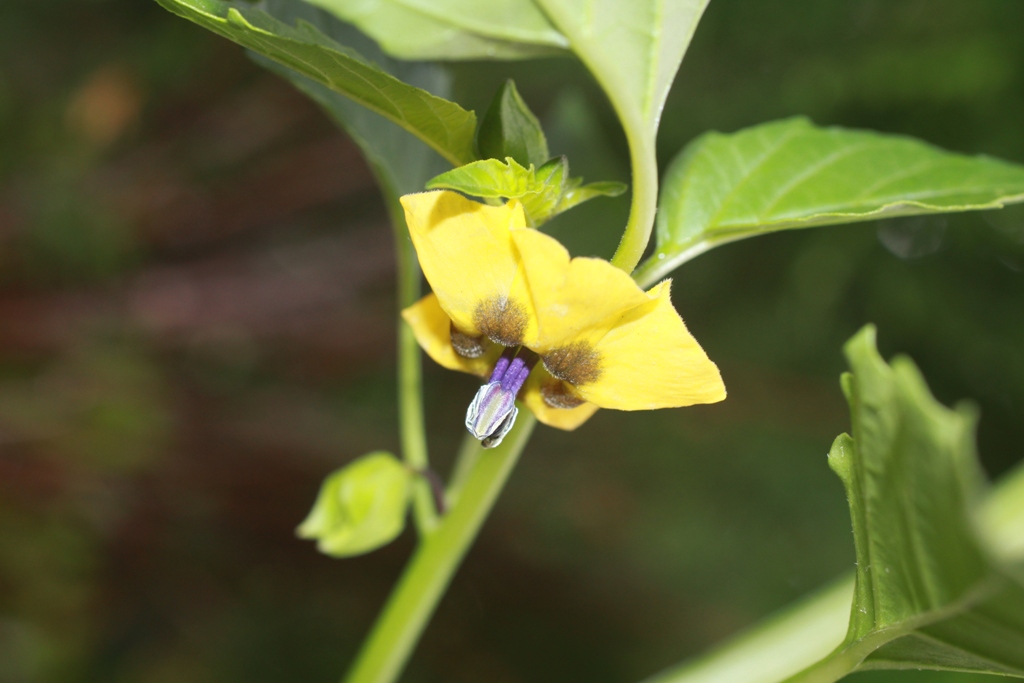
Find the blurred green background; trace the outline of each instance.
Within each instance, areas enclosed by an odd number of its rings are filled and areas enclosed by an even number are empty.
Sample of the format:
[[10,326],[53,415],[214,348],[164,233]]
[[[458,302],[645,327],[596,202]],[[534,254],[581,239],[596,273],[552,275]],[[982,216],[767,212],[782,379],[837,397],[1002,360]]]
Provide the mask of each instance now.
[[[394,380],[394,290],[390,235],[379,195],[354,145],[290,85],[250,63],[241,49],[142,0],[6,0],[0,14],[0,683],[332,682],[342,673],[413,545],[412,535],[362,559],[330,560],[293,536],[325,473],[367,450],[397,447]],[[1024,209],[988,213],[904,219],[764,237],[707,253],[677,273],[674,299],[691,329],[722,369],[731,396],[723,405],[637,414],[601,412],[574,435],[540,428],[443,604],[404,679],[411,682],[631,682],[702,650],[853,566],[853,548],[842,486],[826,465],[826,449],[849,422],[838,384],[842,342],[867,321],[877,323],[883,354],[910,353],[944,403],[969,398],[981,406],[980,451],[994,477],[1020,460],[1024,429]],[[912,134],[950,149],[1024,162],[1024,4],[1014,0],[716,0],[710,4],[663,116],[661,162],[709,127],[725,131],[802,112],[818,122]],[[459,101],[480,111],[503,79],[512,76],[549,131],[551,146],[590,180],[629,179],[623,138],[603,98],[577,63],[553,61],[456,65]],[[427,401],[434,465],[446,472],[475,382],[428,364]],[[599,199],[552,222],[552,231],[577,254],[611,255],[629,203]],[[912,672],[855,676],[854,681],[968,682],[980,677]]]

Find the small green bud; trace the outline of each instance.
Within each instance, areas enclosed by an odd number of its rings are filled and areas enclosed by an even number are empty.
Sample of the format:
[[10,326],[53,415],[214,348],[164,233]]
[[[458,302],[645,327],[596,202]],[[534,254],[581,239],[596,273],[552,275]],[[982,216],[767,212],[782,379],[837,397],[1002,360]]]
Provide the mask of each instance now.
[[320,552],[335,557],[346,557],[366,553],[387,544],[399,535],[404,527],[410,497],[412,472],[392,454],[385,452],[374,452],[363,456],[328,475],[323,484],[312,510],[296,531],[299,537],[316,541]]

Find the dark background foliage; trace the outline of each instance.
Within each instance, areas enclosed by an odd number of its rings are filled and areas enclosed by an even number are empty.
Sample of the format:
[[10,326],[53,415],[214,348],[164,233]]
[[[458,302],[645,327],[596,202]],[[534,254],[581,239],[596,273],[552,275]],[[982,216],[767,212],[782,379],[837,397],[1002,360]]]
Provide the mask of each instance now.
[[[353,144],[287,84],[253,65],[240,49],[141,0],[7,0],[0,15],[0,683],[335,681],[353,653],[412,546],[411,534],[367,557],[336,562],[292,536],[327,471],[372,448],[396,448],[391,238],[379,196]],[[1024,209],[992,213],[904,219],[764,237],[705,254],[676,275],[675,301],[693,331],[722,369],[731,395],[723,405],[641,414],[601,412],[575,435],[540,429],[417,653],[405,680],[458,682],[632,681],[699,651],[853,566],[853,549],[842,487],[826,466],[825,452],[848,421],[838,385],[841,343],[866,321],[878,324],[883,354],[910,353],[945,403],[969,397],[981,406],[980,451],[993,477],[1019,460],[1024,425]],[[708,10],[664,114],[660,148],[664,163],[693,136],[804,112],[820,123],[907,133],[954,150],[1024,161],[1024,4],[1010,0],[855,0],[717,0]],[[579,66],[565,59],[541,62],[457,65],[459,100],[480,111],[503,78],[513,76],[549,131],[552,147],[591,180],[628,178],[624,142],[604,101]],[[445,472],[474,383],[427,364],[426,383],[434,462]],[[596,200],[551,224],[574,253],[609,256],[628,206],[622,198]],[[962,681],[968,676],[910,673],[859,675],[861,681]]]

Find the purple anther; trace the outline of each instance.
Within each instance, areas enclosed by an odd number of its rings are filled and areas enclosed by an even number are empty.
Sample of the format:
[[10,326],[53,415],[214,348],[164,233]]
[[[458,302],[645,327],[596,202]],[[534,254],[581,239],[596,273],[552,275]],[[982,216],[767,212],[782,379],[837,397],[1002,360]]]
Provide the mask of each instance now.
[[[499,381],[503,390],[513,395],[517,394],[520,389],[525,382],[532,368],[524,360],[521,356],[517,356],[511,362]],[[492,383],[494,379],[492,376]]]
[[491,376],[489,382],[500,382],[504,376],[514,357],[517,349],[511,348],[505,350],[501,356],[499,357]]

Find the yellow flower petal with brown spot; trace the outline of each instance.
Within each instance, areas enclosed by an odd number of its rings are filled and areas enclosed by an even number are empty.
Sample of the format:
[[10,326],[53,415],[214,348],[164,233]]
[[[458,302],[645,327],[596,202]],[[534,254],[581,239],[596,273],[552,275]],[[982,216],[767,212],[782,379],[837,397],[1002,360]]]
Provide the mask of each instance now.
[[649,298],[626,273],[601,259],[580,257],[571,259],[569,253],[557,240],[534,229],[514,228],[511,233],[527,275],[526,281],[537,319],[537,334],[528,347],[543,356],[548,353],[575,343],[588,344],[601,338],[628,311],[648,303]]
[[505,346],[518,346],[535,333],[536,319],[526,287],[523,265],[511,237],[511,228],[525,226],[525,216],[519,203],[490,206],[471,201],[454,192],[439,191],[408,195],[401,198],[410,232],[423,271],[440,305],[460,332],[472,336],[484,335]]
[[538,318],[538,337],[530,348],[540,354],[548,372],[572,384],[583,398],[603,408],[637,410],[685,406],[724,400],[726,391],[718,370],[686,328],[669,299],[669,280],[644,293],[627,274],[605,261],[591,258],[572,258],[556,240],[532,229],[512,229],[512,235],[526,269],[528,286]]
[[534,414],[540,422],[546,425],[568,431],[574,430],[586,421],[598,410],[598,406],[585,402],[578,406],[569,409],[553,407],[543,398],[543,387],[550,382],[559,382],[542,367],[536,367],[523,387],[522,401]]
[[719,371],[687,329],[670,301],[670,279],[649,290],[650,303],[633,311],[619,320],[594,346],[595,352],[603,359],[600,375],[596,381],[579,385],[575,388],[583,398],[601,407],[622,410],[643,410],[719,402],[727,396]]
[[488,376],[504,347],[484,340],[485,350],[483,355],[475,358],[468,358],[458,354],[453,346],[451,339],[452,321],[441,307],[436,296],[432,293],[427,295],[411,306],[402,311],[402,316],[412,329],[418,343],[433,360],[445,368],[484,377]]
[[653,409],[716,402],[726,397],[718,369],[693,338],[670,301],[668,280],[644,293],[629,276],[606,261],[594,258],[572,258],[557,240],[527,227],[523,211],[515,201],[500,207],[479,204],[449,191],[403,196],[408,225],[423,271],[434,292],[403,312],[423,349],[442,366],[487,377],[504,347],[525,346],[541,357],[518,396],[541,422],[564,429],[575,429],[600,407],[624,410]]

